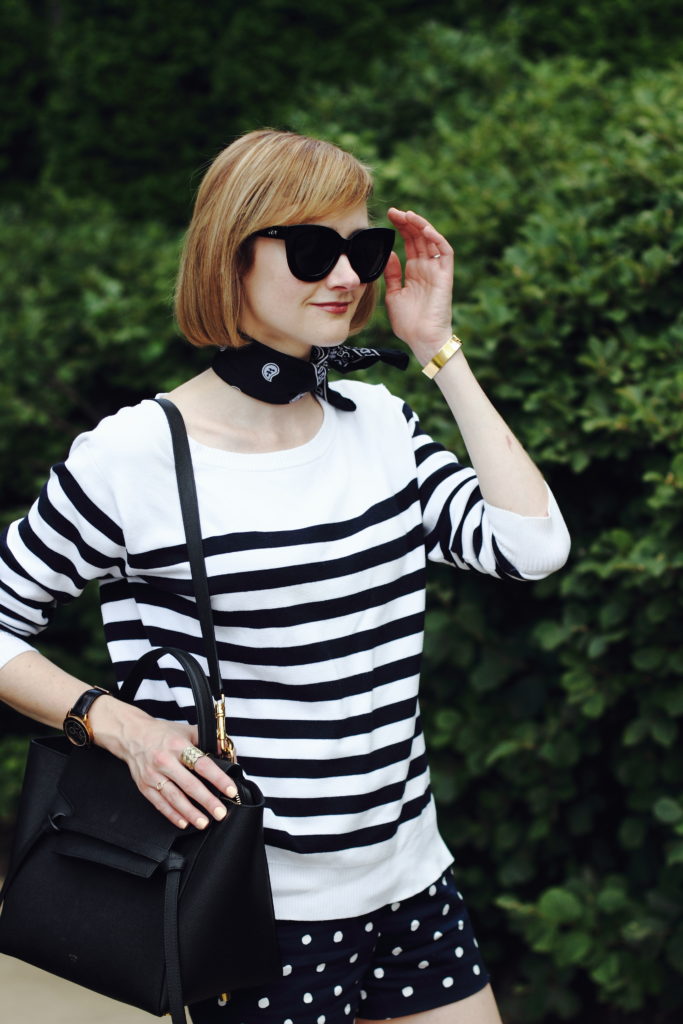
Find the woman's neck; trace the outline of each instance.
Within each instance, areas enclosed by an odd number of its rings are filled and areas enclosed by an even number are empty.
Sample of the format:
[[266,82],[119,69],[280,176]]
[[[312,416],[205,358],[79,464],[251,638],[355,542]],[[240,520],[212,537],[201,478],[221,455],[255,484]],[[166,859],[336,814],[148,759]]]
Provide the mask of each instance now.
[[241,453],[261,453],[284,450],[298,447],[313,439],[322,424],[323,412],[320,404],[310,392],[294,403],[282,405],[274,405],[256,400],[227,384],[209,369],[170,392],[168,396],[179,408],[184,418],[189,436],[195,440],[210,447]]

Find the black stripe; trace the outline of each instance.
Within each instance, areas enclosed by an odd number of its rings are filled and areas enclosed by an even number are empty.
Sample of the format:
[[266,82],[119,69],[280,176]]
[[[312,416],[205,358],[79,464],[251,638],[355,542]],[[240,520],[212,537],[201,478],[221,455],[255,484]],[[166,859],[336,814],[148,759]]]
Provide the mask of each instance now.
[[338,719],[309,719],[297,720],[283,719],[229,718],[229,730],[236,737],[255,737],[273,739],[309,739],[313,740],[326,739],[332,740],[365,735],[384,726],[414,718],[417,698],[414,694],[409,698],[372,709],[370,712]]
[[284,832],[268,828],[264,829],[265,840],[268,845],[293,852],[304,853],[335,852],[382,843],[392,838],[396,833],[400,825],[419,816],[429,804],[431,800],[431,792],[429,788],[420,796],[404,804],[398,819],[379,825],[371,826],[351,832],[343,832],[337,835],[317,835],[291,836]]
[[[67,558],[48,546],[40,539],[31,526],[28,519],[23,519],[18,526],[18,532],[21,539],[26,548],[49,569],[54,573],[69,579],[77,590],[81,592],[88,581],[78,573],[73,563]],[[58,595],[60,600],[67,600],[74,596],[64,591],[51,590],[51,594]]]
[[19,614],[5,605],[0,603],[0,616],[3,616],[5,620],[0,628],[12,632],[6,620],[12,620],[12,621],[29,627],[29,631],[32,635],[46,623],[37,623],[34,619],[29,619]]
[[272,758],[242,755],[239,751],[239,736],[235,739],[240,762],[249,776],[265,779],[271,777],[297,779],[306,778],[310,779],[333,778],[349,775],[364,775],[396,763],[407,761],[411,755],[411,749],[416,735],[420,733],[420,722],[418,717],[414,734],[405,739],[378,749],[351,756],[332,758],[300,760],[294,757]]
[[[480,524],[484,511],[481,493],[478,484],[468,496],[465,506],[452,538],[442,535],[442,542],[446,552],[456,554],[461,560],[465,561],[464,555],[463,538],[464,524],[469,514],[477,505],[481,504],[479,519]],[[450,496],[446,507],[449,508],[454,500],[457,488]],[[479,560],[481,548],[474,551],[474,557]],[[444,532],[450,529],[448,523],[444,522],[442,528]]]
[[[254,628],[284,628],[304,624],[312,624],[383,606],[392,601],[411,594],[423,592],[425,583],[425,570],[423,566],[413,572],[402,575],[386,584],[322,601],[267,608],[262,607],[225,611],[213,610],[213,616],[216,627],[229,629],[239,627]],[[139,579],[118,581],[118,585],[107,586],[102,593],[102,604],[133,598],[139,607],[145,606],[158,608],[197,620],[195,602],[181,595],[160,589]]]
[[[32,584],[36,582],[30,574],[28,573],[17,559],[11,549],[8,542],[8,528],[6,528],[0,538],[0,554],[4,562],[11,571],[18,576],[28,581]],[[50,594],[53,599],[56,599],[54,593],[47,587],[41,585],[41,589]],[[24,598],[17,598],[23,602]],[[13,590],[9,592],[16,594]],[[42,607],[41,604],[36,607]]]
[[[377,503],[358,516],[345,521],[304,527],[293,530],[275,531],[234,532],[203,539],[203,546],[205,557],[257,550],[275,551],[279,548],[312,544],[323,544],[345,539],[381,522],[389,522],[410,508],[416,501],[415,481],[411,479],[401,491]],[[186,544],[181,544],[144,552],[129,553],[129,566],[137,570],[147,570],[187,562]]]
[[[345,577],[398,560],[423,547],[422,526],[421,522],[406,533],[388,542],[340,558],[282,567],[215,575],[208,580],[211,595],[221,595],[283,588]],[[164,589],[183,594],[192,594],[192,581],[142,576],[143,581]]]
[[523,577],[513,564],[507,559],[500,549],[494,535],[492,538],[492,544],[496,567],[501,574],[520,581],[524,581]]
[[421,445],[415,449],[415,458],[416,466],[419,467],[429,458],[434,455],[444,452],[445,450],[443,446],[435,442],[430,440],[430,442]]
[[[419,676],[421,661],[420,653],[376,667],[370,672],[317,683],[299,684],[259,679],[224,679],[224,690],[228,698],[228,715],[230,698],[259,701],[274,700],[302,701],[307,702],[334,701],[368,692],[374,688],[401,680]],[[159,679],[170,687],[175,688],[188,685],[182,670],[169,667],[150,679]],[[155,718],[166,718],[167,702],[149,699],[145,702],[145,710]],[[133,661],[116,663],[118,681],[122,681],[134,665]]]
[[411,760],[406,778],[376,790],[353,795],[339,795],[328,797],[305,798],[271,797],[266,798],[266,802],[276,815],[284,817],[308,817],[339,814],[352,814],[364,812],[400,800],[405,790],[407,782],[425,773],[428,766],[426,752]]
[[[469,483],[477,484],[476,476],[473,470],[469,467],[454,463],[448,463],[437,468],[420,484],[419,491],[421,507],[426,510],[437,488],[445,481],[451,478],[454,485],[448,500],[444,501],[441,507],[446,510],[456,494]],[[478,494],[480,489],[476,485],[474,489]]]
[[[4,581],[0,581],[0,589],[25,607],[37,610],[42,613],[54,606],[54,600],[45,601],[33,600],[20,594],[11,587]],[[3,561],[15,572],[34,583],[30,576],[23,572],[18,572],[21,568],[8,550],[0,558]],[[16,569],[12,566],[11,562],[16,562]]]
[[[246,665],[296,666],[314,664],[341,658],[361,652],[367,652],[393,640],[402,639],[422,633],[424,618],[423,612],[418,612],[351,635],[287,647],[283,646],[256,648],[218,641],[218,651],[220,660]],[[180,647],[192,654],[203,655],[204,649],[203,638],[162,627],[157,627],[150,624],[147,629],[151,645],[155,647],[167,645]],[[110,635],[117,639],[129,639],[124,628],[123,635],[117,634],[117,624],[112,624]]]
[[72,544],[85,562],[99,569],[109,569],[116,567],[125,576],[125,561],[121,558],[113,558],[105,555],[84,541],[82,535],[75,525],[57,510],[50,500],[46,486],[41,492],[37,504],[39,514],[46,524]]
[[53,471],[59,480],[62,488],[76,510],[95,528],[119,548],[125,548],[125,542],[123,533],[119,526],[96,505],[86,494],[63,462],[53,467]]

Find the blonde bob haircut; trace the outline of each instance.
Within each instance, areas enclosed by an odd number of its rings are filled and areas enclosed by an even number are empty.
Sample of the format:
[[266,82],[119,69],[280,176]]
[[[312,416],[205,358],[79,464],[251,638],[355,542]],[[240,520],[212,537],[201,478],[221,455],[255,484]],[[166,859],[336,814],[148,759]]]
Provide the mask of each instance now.
[[[373,190],[370,170],[348,153],[330,143],[292,133],[269,130],[253,131],[237,139],[217,156],[201,182],[183,250],[175,294],[176,318],[181,331],[194,346],[238,346],[243,343],[238,332],[242,299],[241,277],[250,269],[253,252],[252,233],[269,226],[305,223],[334,216],[368,201]],[[367,322],[375,305],[377,282],[367,284],[351,323],[351,333],[357,333]]]

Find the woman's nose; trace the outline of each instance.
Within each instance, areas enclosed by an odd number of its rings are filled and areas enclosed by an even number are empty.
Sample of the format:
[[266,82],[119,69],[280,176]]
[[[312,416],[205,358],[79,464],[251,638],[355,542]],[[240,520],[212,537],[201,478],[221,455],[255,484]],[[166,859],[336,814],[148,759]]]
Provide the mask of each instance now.
[[360,279],[357,273],[352,267],[348,258],[344,253],[339,258],[327,277],[327,283],[331,287],[350,289],[356,287],[360,284]]

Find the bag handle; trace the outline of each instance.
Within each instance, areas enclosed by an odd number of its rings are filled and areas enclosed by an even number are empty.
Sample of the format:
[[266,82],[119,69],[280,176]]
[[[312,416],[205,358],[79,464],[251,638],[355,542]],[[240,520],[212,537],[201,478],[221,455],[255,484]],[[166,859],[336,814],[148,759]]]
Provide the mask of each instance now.
[[191,688],[197,713],[198,731],[198,743],[202,750],[211,752],[215,751],[216,731],[212,696],[205,673],[194,657],[186,651],[171,646],[151,649],[139,658],[126,677],[118,693],[120,699],[132,703],[143,680],[149,677],[151,673],[157,666],[157,662],[165,655],[173,656],[180,665]]

